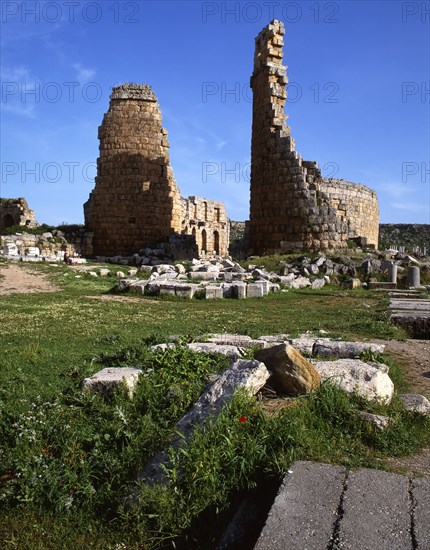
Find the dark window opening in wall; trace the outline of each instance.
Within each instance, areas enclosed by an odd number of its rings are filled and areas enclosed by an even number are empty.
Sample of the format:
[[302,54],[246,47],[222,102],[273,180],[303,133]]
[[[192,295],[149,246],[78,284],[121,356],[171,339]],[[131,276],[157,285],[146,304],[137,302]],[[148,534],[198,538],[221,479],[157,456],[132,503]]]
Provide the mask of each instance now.
[[15,225],[13,217],[9,214],[6,214],[3,219],[3,224],[5,228],[11,227],[14,225]]
[[213,235],[214,239],[214,251],[216,255],[219,255],[220,245],[220,241],[219,232],[217,231],[215,231]]
[[207,221],[208,219],[208,206],[207,202],[204,202],[204,220]]
[[206,231],[204,228],[201,234],[201,250],[202,252],[206,252],[207,248],[207,236]]
[[197,208],[197,204],[194,204],[194,219],[197,219],[198,213]]
[[215,208],[214,211],[215,211],[215,215],[214,217],[216,222],[220,222],[220,210],[219,208]]
[[131,217],[131,219],[130,217],[128,221],[129,223],[130,224],[134,224],[136,223],[136,219],[135,217]]

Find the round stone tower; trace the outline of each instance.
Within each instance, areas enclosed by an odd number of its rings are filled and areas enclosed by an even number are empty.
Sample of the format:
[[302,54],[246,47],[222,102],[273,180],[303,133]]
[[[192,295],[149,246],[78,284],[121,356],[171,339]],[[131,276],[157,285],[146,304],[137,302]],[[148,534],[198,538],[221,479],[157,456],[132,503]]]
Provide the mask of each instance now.
[[169,145],[167,132],[162,126],[162,118],[157,98],[149,85],[124,84],[112,89],[109,108],[99,129],[100,155],[97,161],[97,173],[94,189],[84,207],[86,227],[93,233],[92,247],[94,256],[132,255],[144,247],[167,241],[170,234],[181,231],[181,207],[180,196],[170,164],[168,151]]

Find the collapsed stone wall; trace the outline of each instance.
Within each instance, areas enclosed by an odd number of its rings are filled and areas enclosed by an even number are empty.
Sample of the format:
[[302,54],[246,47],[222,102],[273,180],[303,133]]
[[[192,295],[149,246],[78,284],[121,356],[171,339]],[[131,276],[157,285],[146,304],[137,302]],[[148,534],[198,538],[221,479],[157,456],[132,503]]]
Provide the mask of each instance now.
[[0,198],[0,233],[7,228],[15,225],[24,226],[32,228],[37,227],[39,225],[36,220],[34,211],[29,208],[27,201],[23,198]]
[[349,182],[341,179],[330,178],[323,179],[320,185],[320,192],[325,196],[325,200],[329,203],[331,207],[335,208],[339,217],[345,219],[348,225],[348,239],[356,239],[361,240],[361,245],[366,246],[370,245],[377,247],[379,231],[379,216],[378,201],[376,192],[366,186]]
[[214,254],[219,255],[224,255],[228,254],[229,240],[229,230],[230,228],[224,204],[220,202],[212,201],[200,197],[190,196],[191,197],[181,199],[182,213],[182,226],[181,230],[183,234],[194,236],[198,249],[198,253],[200,257],[209,257]]
[[337,180],[323,180],[316,161],[305,161],[295,149],[295,143],[287,124],[284,108],[287,97],[287,83],[286,66],[282,64],[285,28],[282,22],[274,20],[261,31],[256,39],[253,75],[250,80],[253,91],[253,111],[251,161],[251,188],[249,237],[252,254],[266,254],[307,250],[333,251],[345,247],[349,238],[361,238],[370,246],[376,246],[378,239],[378,210],[376,194],[368,188]]
[[[124,84],[113,89],[108,110],[99,129],[100,153],[95,187],[84,207],[86,228],[92,233],[92,254],[98,256],[130,255],[144,248],[170,242],[171,248],[177,243],[179,258],[190,245],[187,235],[195,235],[199,254],[204,256],[216,253],[225,254],[228,247],[228,225],[224,206],[220,203],[196,197],[182,199],[171,168],[168,151],[169,146],[167,129],[162,128],[162,117],[157,99],[152,89],[148,85]],[[182,244],[179,235],[183,235]]]

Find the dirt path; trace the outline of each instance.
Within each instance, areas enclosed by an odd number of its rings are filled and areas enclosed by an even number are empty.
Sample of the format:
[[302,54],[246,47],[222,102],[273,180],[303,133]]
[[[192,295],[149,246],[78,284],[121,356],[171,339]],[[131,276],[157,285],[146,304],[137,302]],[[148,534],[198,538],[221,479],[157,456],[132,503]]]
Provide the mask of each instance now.
[[384,344],[386,352],[396,358],[400,365],[402,365],[406,380],[410,387],[409,391],[412,393],[419,393],[424,395],[430,400],[430,340],[421,340],[409,339],[404,341],[392,340],[376,340],[375,338],[374,342]]
[[43,274],[33,271],[26,267],[9,264],[9,265],[0,267],[0,295],[6,295],[20,293],[33,293],[56,292],[61,290],[61,289],[52,284]]

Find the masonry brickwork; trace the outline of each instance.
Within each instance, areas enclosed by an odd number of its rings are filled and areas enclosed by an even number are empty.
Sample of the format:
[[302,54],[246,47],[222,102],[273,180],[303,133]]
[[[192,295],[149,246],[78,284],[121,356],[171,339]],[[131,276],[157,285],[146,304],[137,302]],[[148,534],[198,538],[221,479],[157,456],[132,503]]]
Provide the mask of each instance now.
[[16,225],[33,228],[39,226],[36,220],[34,211],[29,208],[27,201],[23,198],[0,198],[0,233],[9,227]]
[[143,248],[166,242],[175,234],[195,234],[199,255],[211,255],[215,250],[224,255],[228,248],[228,226],[223,204],[194,197],[182,199],[175,180],[168,153],[169,145],[167,130],[162,127],[162,118],[158,100],[149,85],[124,84],[113,89],[108,110],[99,129],[100,153],[97,163],[97,174],[94,188],[84,208],[86,226],[92,234],[92,255],[112,256],[117,255],[131,255]]
[[194,235],[198,249],[200,257],[211,257],[214,253],[217,255],[228,255],[230,226],[225,207],[223,203],[209,200],[208,199],[192,196],[187,199],[181,199],[182,211],[182,222],[181,233],[188,235]]
[[251,253],[256,254],[266,254],[307,250],[332,251],[346,247],[347,239],[357,239],[367,246],[377,246],[379,217],[377,194],[367,187],[336,179],[323,180],[316,161],[305,161],[295,149],[295,143],[286,122],[287,116],[283,113],[287,95],[287,83],[286,66],[282,64],[285,28],[282,22],[274,20],[261,31],[256,40],[253,74],[251,78],[251,87],[253,91],[253,111],[251,161],[251,192],[249,233]]

